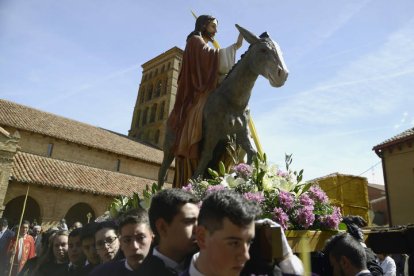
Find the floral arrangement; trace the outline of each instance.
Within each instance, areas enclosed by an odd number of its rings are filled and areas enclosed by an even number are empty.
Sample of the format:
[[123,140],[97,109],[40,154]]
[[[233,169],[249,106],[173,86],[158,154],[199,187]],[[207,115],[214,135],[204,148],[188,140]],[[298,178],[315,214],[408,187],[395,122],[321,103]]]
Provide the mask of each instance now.
[[205,196],[214,191],[224,189],[232,189],[240,193],[246,198],[257,202],[262,208],[262,218],[269,218],[279,223],[284,230],[288,229],[301,230],[305,229],[324,230],[337,230],[342,218],[341,213],[339,208],[331,205],[326,194],[318,185],[311,183],[301,183],[303,176],[303,170],[297,172],[290,169],[292,161],[292,155],[285,155],[286,171],[282,171],[275,165],[268,165],[266,159],[266,154],[261,158],[256,158],[252,166],[242,163],[226,169],[223,163],[219,163],[219,171],[208,169],[212,179],[204,179],[192,180],[183,189],[192,193],[202,200]]

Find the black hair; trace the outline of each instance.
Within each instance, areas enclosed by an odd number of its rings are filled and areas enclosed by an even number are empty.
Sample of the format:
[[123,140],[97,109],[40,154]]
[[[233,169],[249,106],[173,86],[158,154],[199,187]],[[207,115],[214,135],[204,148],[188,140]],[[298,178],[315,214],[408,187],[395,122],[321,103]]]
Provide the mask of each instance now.
[[171,189],[166,189],[159,192],[153,197],[151,203],[148,214],[151,228],[155,235],[159,235],[156,228],[156,221],[161,218],[165,220],[169,225],[172,221],[179,211],[182,205],[187,203],[198,204],[198,199],[192,194],[186,191],[176,188]]
[[228,218],[232,223],[240,227],[246,226],[253,222],[261,212],[260,208],[255,202],[247,200],[241,195],[233,191],[225,189],[227,190],[220,190],[212,193],[203,200],[198,219],[198,225],[203,226],[211,233],[222,228],[224,218]]
[[81,243],[84,239],[93,238],[94,240],[94,236],[98,225],[98,223],[94,222],[90,222],[81,228],[81,233],[80,237]]
[[69,237],[76,237],[80,236],[79,237],[81,236],[82,228],[75,228],[77,229],[73,229],[69,234]]
[[118,229],[120,234],[123,227],[128,224],[146,224],[150,228],[148,213],[145,209],[139,207],[135,209],[132,209],[128,211],[120,217],[119,221],[119,225]]
[[117,235],[118,233],[118,225],[115,221],[111,220],[107,220],[105,221],[104,221],[97,223],[95,231],[95,233],[102,229],[106,228],[114,230]]
[[327,241],[325,246],[324,251],[325,256],[329,257],[330,255],[337,260],[339,260],[341,256],[346,256],[354,266],[359,269],[366,269],[366,255],[365,250],[361,244],[353,237],[347,233],[341,233],[334,236]]
[[21,225],[22,225],[26,224],[30,226],[30,222],[27,220],[23,220]]
[[187,41],[191,36],[195,35],[202,36],[206,31],[206,26],[212,21],[217,19],[210,15],[201,15],[197,17],[194,30],[187,36]]

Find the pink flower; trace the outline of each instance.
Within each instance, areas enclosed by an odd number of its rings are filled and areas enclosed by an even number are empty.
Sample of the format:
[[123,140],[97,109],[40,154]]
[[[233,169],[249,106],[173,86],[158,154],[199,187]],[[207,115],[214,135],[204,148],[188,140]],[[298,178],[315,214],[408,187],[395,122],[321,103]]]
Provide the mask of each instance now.
[[227,189],[228,188],[220,184],[218,185],[212,185],[208,186],[206,193],[209,194],[216,191]]
[[333,211],[331,215],[322,216],[320,219],[323,226],[328,229],[337,229],[339,224],[342,220],[342,217],[341,212],[339,207],[333,207]]
[[186,184],[188,185],[182,187],[182,190],[184,190],[191,193],[192,191],[193,193],[193,188],[191,183]]
[[316,185],[312,185],[308,191],[308,193],[311,199],[312,199],[316,202],[323,203],[323,204],[328,203],[328,198],[326,194],[320,187]]
[[313,207],[305,206],[306,207],[299,208],[298,211],[296,219],[300,226],[301,226],[305,229],[309,228],[313,224],[315,220],[315,216],[313,212]]
[[299,197],[299,202],[304,206],[312,207],[312,211],[313,209],[314,204],[314,200],[312,200],[308,194],[305,193],[303,194]]
[[248,179],[252,174],[253,170],[251,166],[247,164],[243,163],[241,163],[233,167],[233,171],[239,176],[245,179]]
[[294,198],[292,194],[288,192],[282,191],[280,191],[279,194],[279,200],[280,206],[287,210],[292,209],[294,202]]
[[244,193],[243,196],[245,198],[248,200],[254,201],[260,204],[265,200],[265,198],[262,192],[255,192],[257,193],[251,192],[246,192],[248,193]]
[[280,224],[283,230],[286,230],[288,227],[289,218],[288,215],[284,212],[282,208],[275,207],[273,211],[273,218],[276,222]]

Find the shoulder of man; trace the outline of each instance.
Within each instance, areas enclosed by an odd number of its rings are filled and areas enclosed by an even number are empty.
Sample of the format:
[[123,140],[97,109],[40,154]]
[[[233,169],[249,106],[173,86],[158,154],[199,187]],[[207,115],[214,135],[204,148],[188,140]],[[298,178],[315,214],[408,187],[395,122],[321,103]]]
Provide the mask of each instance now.
[[99,265],[95,267],[89,275],[92,276],[98,276],[102,275],[103,276],[108,275],[106,276],[119,275],[120,270],[121,271],[126,271],[125,264],[125,259],[120,259],[122,260],[118,260]]
[[168,268],[162,260],[158,257],[153,255],[148,255],[145,259],[137,271],[138,275],[144,276],[149,275],[158,275],[173,276],[178,275],[178,273],[172,269]]

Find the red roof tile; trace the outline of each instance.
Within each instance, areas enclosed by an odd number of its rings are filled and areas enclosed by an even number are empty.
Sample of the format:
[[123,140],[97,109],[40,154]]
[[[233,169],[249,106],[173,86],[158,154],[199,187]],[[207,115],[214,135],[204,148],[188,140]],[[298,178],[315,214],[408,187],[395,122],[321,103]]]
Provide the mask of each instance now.
[[414,140],[414,127],[412,128],[407,130],[399,134],[392,137],[393,138],[388,139],[381,143],[373,147],[373,150],[377,151],[378,150],[385,148],[389,146],[397,144],[411,140]]
[[45,186],[60,188],[68,190],[98,194],[109,196],[130,195],[134,192],[141,192],[145,188],[146,184],[150,185],[155,181],[148,179],[119,173],[63,161],[22,152],[18,152],[14,158],[12,170],[12,179],[21,183],[35,184]]
[[0,99],[0,126],[7,126],[22,130],[40,134],[75,143],[138,159],[148,162],[158,164],[162,163],[163,152],[140,143],[120,134],[73,120],[25,106],[4,100]]

